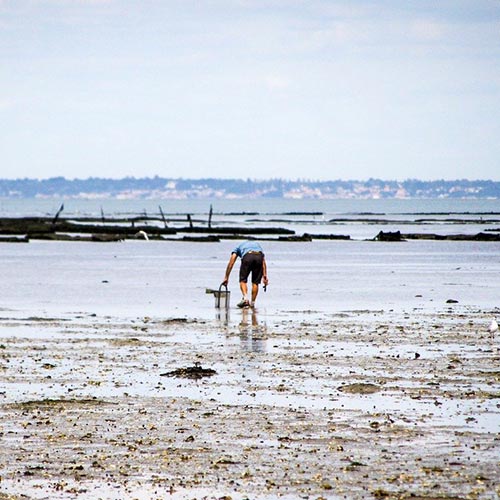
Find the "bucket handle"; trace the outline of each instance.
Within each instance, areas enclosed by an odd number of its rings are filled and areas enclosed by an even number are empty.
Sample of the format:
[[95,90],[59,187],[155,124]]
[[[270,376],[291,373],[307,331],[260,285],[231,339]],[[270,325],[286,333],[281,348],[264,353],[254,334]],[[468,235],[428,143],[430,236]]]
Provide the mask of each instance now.
[[226,291],[227,294],[228,290],[227,284],[221,283],[218,290],[217,296],[217,300],[216,307],[219,308],[220,308],[220,304],[222,288],[225,287]]

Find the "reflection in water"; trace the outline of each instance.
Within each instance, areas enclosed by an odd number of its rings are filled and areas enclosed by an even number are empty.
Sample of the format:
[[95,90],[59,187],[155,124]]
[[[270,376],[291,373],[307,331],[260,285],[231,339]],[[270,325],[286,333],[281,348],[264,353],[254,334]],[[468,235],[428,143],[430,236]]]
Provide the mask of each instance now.
[[241,321],[239,324],[241,347],[246,351],[259,352],[266,352],[267,334],[267,327],[265,323],[259,323],[256,309],[252,308],[248,309],[242,309],[242,314]]
[[[221,329],[226,335],[228,339],[234,339],[238,331],[239,345],[244,352],[263,353],[267,352],[267,323],[259,321],[257,311],[252,308],[239,310],[237,316],[241,313],[241,318],[237,318],[231,323],[229,310],[216,310],[215,318]],[[234,330],[237,325],[237,331]]]
[[230,310],[228,309],[222,308],[220,309],[216,309],[216,320],[221,323],[225,326],[229,326],[230,316]]

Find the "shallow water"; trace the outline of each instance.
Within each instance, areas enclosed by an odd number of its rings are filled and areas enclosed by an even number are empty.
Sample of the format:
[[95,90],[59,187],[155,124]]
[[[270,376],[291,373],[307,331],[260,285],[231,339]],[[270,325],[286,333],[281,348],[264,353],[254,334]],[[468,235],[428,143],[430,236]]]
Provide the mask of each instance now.
[[[127,241],[118,243],[48,242],[34,240],[28,244],[0,244],[0,271],[2,278],[1,308],[25,316],[98,313],[102,315],[133,317],[150,316],[168,318],[180,316],[213,319],[216,314],[214,296],[205,293],[206,288],[218,288],[234,242],[208,243]],[[497,243],[481,242],[415,241],[400,243],[337,241],[316,241],[309,243],[264,242],[271,283],[266,293],[261,290],[256,309],[261,318],[310,316],[316,313],[334,313],[345,310],[427,309],[442,306],[449,298],[482,309],[498,306],[500,294],[500,249]],[[237,265],[230,279],[231,305],[233,311],[240,296],[237,283]]]
[[[278,215],[302,212],[321,212],[326,220],[341,214],[419,214],[436,213],[440,214],[453,213],[480,213],[500,212],[500,201],[493,199],[336,199],[332,200],[320,199],[283,199],[279,198],[247,199],[187,199],[183,200],[153,199],[134,200],[120,199],[65,199],[61,198],[39,199],[0,199],[0,216],[49,216],[55,214],[64,202],[63,216],[100,216],[102,212],[106,216],[131,214],[158,213],[160,204],[165,215],[180,214],[207,215],[212,204],[214,214],[229,213],[250,213]],[[324,220],[322,215],[317,218]]]

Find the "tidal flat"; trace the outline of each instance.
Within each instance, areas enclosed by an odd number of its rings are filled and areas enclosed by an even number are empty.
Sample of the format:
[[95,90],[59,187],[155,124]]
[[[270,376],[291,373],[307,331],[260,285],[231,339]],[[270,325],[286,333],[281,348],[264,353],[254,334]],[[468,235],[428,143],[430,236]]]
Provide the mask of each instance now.
[[487,331],[491,319],[500,315],[499,308],[485,310],[456,303],[432,310],[350,310],[331,314],[295,310],[262,317],[257,310],[234,310],[213,319],[140,317],[134,319],[85,313],[46,317],[23,317],[3,309],[0,320],[0,432],[0,499],[296,499],[378,498],[395,499],[494,499],[500,496],[500,334]]

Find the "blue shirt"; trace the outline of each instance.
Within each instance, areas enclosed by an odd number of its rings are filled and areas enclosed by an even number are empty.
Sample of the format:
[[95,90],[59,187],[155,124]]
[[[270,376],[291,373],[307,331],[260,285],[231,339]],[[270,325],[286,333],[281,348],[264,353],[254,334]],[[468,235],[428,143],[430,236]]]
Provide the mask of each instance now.
[[243,258],[244,255],[250,251],[257,252],[262,252],[263,254],[263,250],[259,243],[255,241],[245,241],[241,243],[231,252],[235,253],[238,257]]

